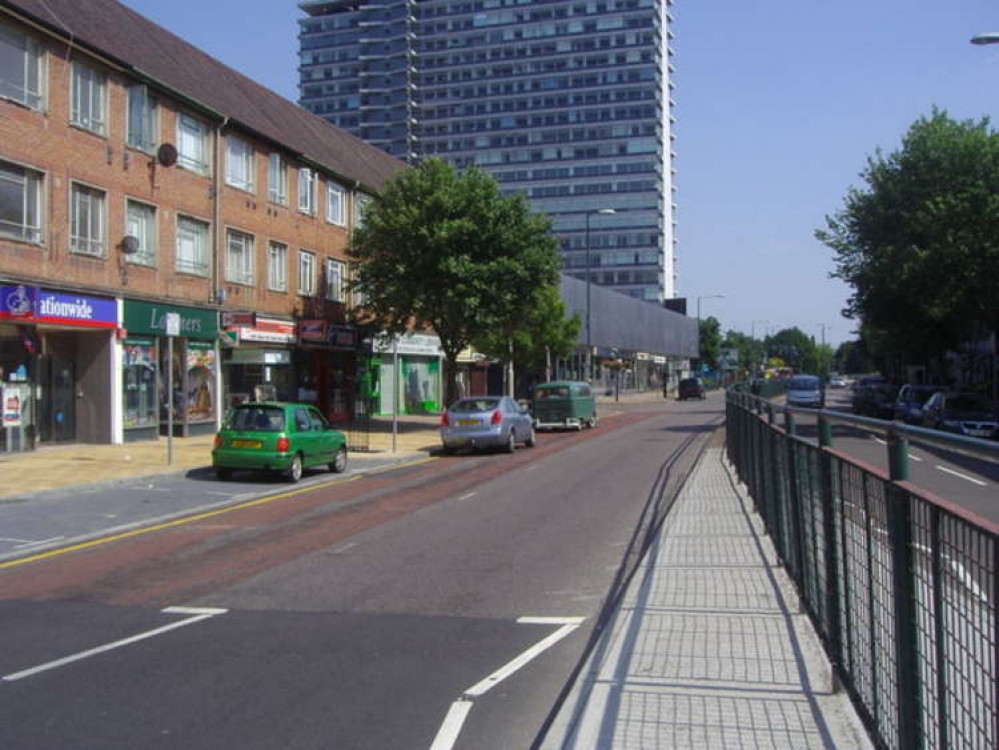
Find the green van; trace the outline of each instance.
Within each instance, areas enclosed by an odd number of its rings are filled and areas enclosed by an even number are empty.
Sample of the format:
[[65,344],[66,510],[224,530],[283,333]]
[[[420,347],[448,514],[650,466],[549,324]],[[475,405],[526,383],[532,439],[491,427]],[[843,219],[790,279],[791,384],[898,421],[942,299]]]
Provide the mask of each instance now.
[[558,381],[541,384],[535,387],[532,400],[532,411],[536,430],[551,428],[574,428],[578,430],[585,426],[589,428],[595,427],[597,422],[596,399],[590,384],[578,381]]

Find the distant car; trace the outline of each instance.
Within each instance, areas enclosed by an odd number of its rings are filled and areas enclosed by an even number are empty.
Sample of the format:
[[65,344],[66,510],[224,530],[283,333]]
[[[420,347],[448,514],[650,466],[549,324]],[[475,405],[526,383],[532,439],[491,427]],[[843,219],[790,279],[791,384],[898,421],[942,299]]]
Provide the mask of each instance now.
[[212,463],[216,476],[221,480],[229,479],[235,469],[246,469],[281,472],[289,482],[298,482],[306,469],[325,465],[333,472],[344,472],[347,466],[347,442],[345,434],[333,428],[316,408],[310,405],[281,402],[243,402],[229,411],[221,429],[216,435],[212,455]]
[[999,406],[982,394],[962,392],[936,392],[926,403],[923,409],[923,426],[932,429],[943,430],[971,437],[999,439]]
[[689,398],[706,399],[706,390],[700,378],[687,378],[679,380],[678,387],[677,398],[682,401]]
[[797,375],[788,380],[786,402],[790,406],[795,406],[813,408],[824,408],[824,392],[821,380],[818,376],[810,375]]
[[893,410],[893,419],[916,425],[923,425],[923,407],[932,395],[945,389],[941,386],[933,385],[914,385],[908,384],[901,387],[895,399]]
[[447,453],[460,448],[502,448],[512,453],[517,443],[522,443],[529,447],[534,447],[536,443],[533,420],[528,407],[517,404],[512,398],[504,396],[483,396],[458,399],[442,413],[440,432],[443,452]]
[[847,386],[846,380],[841,376],[837,375],[834,375],[830,377],[828,384],[829,388],[838,389],[845,389]]
[[597,423],[596,399],[590,384],[583,381],[555,381],[541,384],[534,388],[532,394],[532,407],[535,428],[540,430],[552,428],[575,429],[579,430],[584,427],[593,428]]
[[852,401],[852,410],[854,414],[881,419],[893,419],[895,398],[897,391],[895,387],[886,382],[862,385],[855,391]]

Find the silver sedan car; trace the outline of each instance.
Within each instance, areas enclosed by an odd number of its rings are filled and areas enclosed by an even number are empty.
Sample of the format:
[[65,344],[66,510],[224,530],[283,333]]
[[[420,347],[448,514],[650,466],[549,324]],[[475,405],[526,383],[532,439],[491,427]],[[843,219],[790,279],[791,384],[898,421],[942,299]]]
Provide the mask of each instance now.
[[512,398],[504,396],[482,396],[458,399],[442,415],[440,430],[442,449],[446,453],[459,448],[502,448],[512,453],[517,443],[522,443],[529,447],[535,447],[535,435],[533,421],[528,408],[517,404]]

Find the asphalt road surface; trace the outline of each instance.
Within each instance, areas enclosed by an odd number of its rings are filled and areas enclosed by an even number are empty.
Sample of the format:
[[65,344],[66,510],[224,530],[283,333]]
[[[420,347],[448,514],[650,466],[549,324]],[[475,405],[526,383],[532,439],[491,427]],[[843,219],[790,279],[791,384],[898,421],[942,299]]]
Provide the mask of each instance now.
[[508,455],[458,455],[234,507],[230,510],[0,570],[0,702],[0,748],[405,748],[527,748],[578,660],[611,587],[633,556],[635,532],[651,506],[664,507],[722,415],[723,398],[717,393],[706,402],[662,403],[607,417],[594,431],[544,435],[538,446]]

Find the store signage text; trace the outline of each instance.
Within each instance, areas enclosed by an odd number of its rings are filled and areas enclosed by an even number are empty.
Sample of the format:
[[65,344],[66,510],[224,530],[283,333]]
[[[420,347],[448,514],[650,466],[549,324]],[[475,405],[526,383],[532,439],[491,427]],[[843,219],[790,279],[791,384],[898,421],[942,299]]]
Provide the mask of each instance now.
[[39,324],[54,324],[109,328],[117,328],[117,305],[115,300],[77,295],[69,295],[43,290],[37,287],[20,285],[16,286],[0,287],[0,319],[12,319]]

